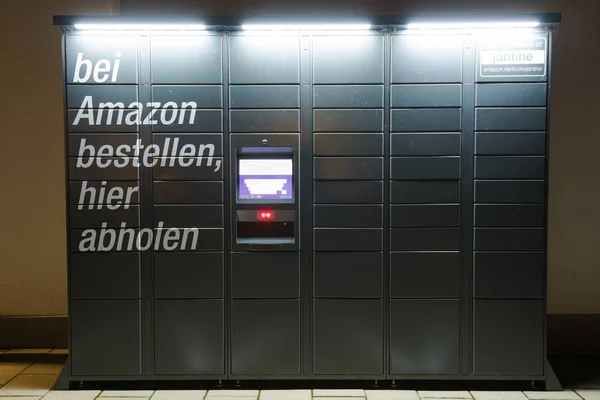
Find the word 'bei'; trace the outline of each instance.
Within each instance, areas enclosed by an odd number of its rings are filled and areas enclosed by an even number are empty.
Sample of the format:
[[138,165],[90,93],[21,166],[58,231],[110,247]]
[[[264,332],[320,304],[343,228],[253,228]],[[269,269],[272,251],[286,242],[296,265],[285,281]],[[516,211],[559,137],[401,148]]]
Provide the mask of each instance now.
[[83,53],[78,53],[74,72],[73,81],[75,83],[87,83],[92,76],[95,83],[105,83],[110,79],[111,84],[117,82],[121,53],[117,52],[115,56],[116,60],[112,63],[107,59],[100,59],[94,66],[91,60],[83,58]]

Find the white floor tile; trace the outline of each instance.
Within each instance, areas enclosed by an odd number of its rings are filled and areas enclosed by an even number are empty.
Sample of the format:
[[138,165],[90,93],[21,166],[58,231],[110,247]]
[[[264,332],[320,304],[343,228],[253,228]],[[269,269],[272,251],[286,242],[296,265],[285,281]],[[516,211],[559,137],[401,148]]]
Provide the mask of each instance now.
[[44,396],[51,388],[57,379],[57,375],[19,375],[13,379],[6,385],[0,389],[0,397],[7,396]]
[[364,400],[367,398],[363,397],[356,397],[352,396],[352,397],[347,396],[343,397],[331,397],[327,396],[329,397],[313,397],[313,400]]
[[51,391],[43,397],[43,400],[93,400],[100,394],[100,390],[73,390],[71,391]]
[[4,385],[6,384],[29,366],[29,364],[25,363],[16,363],[0,362],[0,385]]
[[[128,397],[99,397],[96,399],[109,400],[122,400]],[[151,398],[147,397],[132,397],[135,398],[137,400],[148,400]]]
[[47,354],[52,350],[50,349],[11,349],[7,350],[6,354]]
[[228,396],[224,395],[222,396],[217,396],[207,397],[204,399],[210,399],[229,400],[256,400],[257,398],[258,397],[250,396]]
[[138,390],[140,391],[132,390],[109,390],[107,391],[103,391],[100,395],[102,398],[107,397],[112,397],[116,398],[125,397],[149,398],[155,393],[151,390]]
[[[445,397],[439,398],[431,397],[427,397],[429,398],[425,398],[425,400],[449,400],[449,398]],[[468,399],[456,398],[456,400],[471,400],[473,399]]]
[[578,389],[580,390],[576,390],[576,393],[585,400],[600,400],[600,389]]
[[307,389],[308,390],[261,390],[259,398],[261,400],[311,400],[312,398],[311,390]]
[[28,396],[26,397],[0,397],[0,399],[5,400],[39,400],[43,397],[38,396],[32,397],[33,396]]
[[68,349],[52,349],[49,354],[68,355]]
[[64,364],[48,363],[37,363],[32,365],[23,371],[22,374],[29,375],[45,374],[48,375],[58,375],[62,371]]
[[471,399],[472,397],[468,391],[418,391],[419,397],[424,398],[450,399]]
[[419,400],[418,393],[414,390],[366,390],[366,396],[367,400]]
[[154,400],[202,400],[206,396],[207,390],[159,390],[154,393],[151,399]]
[[527,397],[532,400],[582,400],[576,393],[571,390],[565,390],[563,391],[528,391],[524,392]]
[[[450,400],[447,398],[443,398],[442,398],[429,397],[424,399],[428,400]],[[463,400],[469,400],[467,399],[460,399]]]
[[365,397],[365,391],[361,389],[314,389],[313,392],[313,397]]
[[522,392],[518,391],[470,391],[475,400],[527,400],[527,398]]
[[259,392],[258,390],[209,390],[206,398],[210,398],[219,397],[219,398],[226,397],[236,398],[237,397],[245,397],[258,398]]

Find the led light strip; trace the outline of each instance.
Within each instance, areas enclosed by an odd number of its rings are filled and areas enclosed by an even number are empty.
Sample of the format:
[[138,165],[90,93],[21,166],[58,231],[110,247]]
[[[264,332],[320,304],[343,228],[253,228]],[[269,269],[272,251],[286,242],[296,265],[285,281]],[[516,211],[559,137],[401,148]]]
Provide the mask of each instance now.
[[160,30],[171,31],[185,31],[204,30],[206,29],[205,25],[199,24],[109,24],[111,23],[103,24],[94,24],[80,23],[74,25],[75,29],[82,30],[101,30],[105,31],[110,30],[144,31]]
[[469,29],[502,28],[535,28],[541,24],[537,21],[516,21],[510,22],[467,22],[445,23],[428,22],[418,23],[409,23],[406,28],[412,30],[429,29]]
[[322,25],[318,24],[312,25],[295,25],[277,24],[273,25],[267,24],[243,24],[241,28],[246,31],[285,31],[312,30],[316,31],[329,30],[367,30],[371,28],[371,24],[326,24]]
[[[95,23],[78,23],[74,25],[75,29],[85,31],[202,31],[206,30],[206,26],[202,24],[127,24]],[[405,27],[410,30],[458,29],[514,28],[535,28],[541,24],[537,21],[510,21],[508,22],[449,22],[445,23],[441,22],[420,22],[410,23]],[[244,24],[240,27],[245,31],[359,31],[365,31],[371,28],[371,24],[311,24],[305,25],[283,24]]]

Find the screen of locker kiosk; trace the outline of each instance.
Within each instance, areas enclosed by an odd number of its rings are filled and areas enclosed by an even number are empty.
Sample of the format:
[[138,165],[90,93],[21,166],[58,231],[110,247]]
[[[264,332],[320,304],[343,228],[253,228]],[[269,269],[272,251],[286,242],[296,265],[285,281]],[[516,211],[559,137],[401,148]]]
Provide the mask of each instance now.
[[292,154],[283,154],[275,152],[259,154],[249,152],[240,156],[238,160],[238,200],[245,201],[267,201],[278,202],[282,201],[286,202],[294,199],[293,186],[293,163]]

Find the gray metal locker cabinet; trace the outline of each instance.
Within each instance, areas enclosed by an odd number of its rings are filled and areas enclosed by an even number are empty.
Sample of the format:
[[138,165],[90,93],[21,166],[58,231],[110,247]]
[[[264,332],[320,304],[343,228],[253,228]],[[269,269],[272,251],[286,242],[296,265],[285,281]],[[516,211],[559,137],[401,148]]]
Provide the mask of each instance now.
[[[498,37],[476,29],[408,30],[413,17],[373,17],[371,28],[361,31],[287,31],[281,34],[240,29],[244,20],[207,17],[204,31],[136,30],[88,34],[74,25],[78,22],[131,22],[128,18],[54,17],[62,29],[65,99],[70,358],[59,387],[82,381],[196,381],[313,380],[356,379],[374,381],[450,380],[542,382],[547,389],[560,386],[546,360],[545,339],[548,130],[552,29],[561,15],[494,16],[493,20],[542,21],[540,28],[512,29]],[[267,179],[260,163],[286,169],[283,178],[270,169]],[[279,181],[275,197],[261,197],[272,188],[272,178]]]

